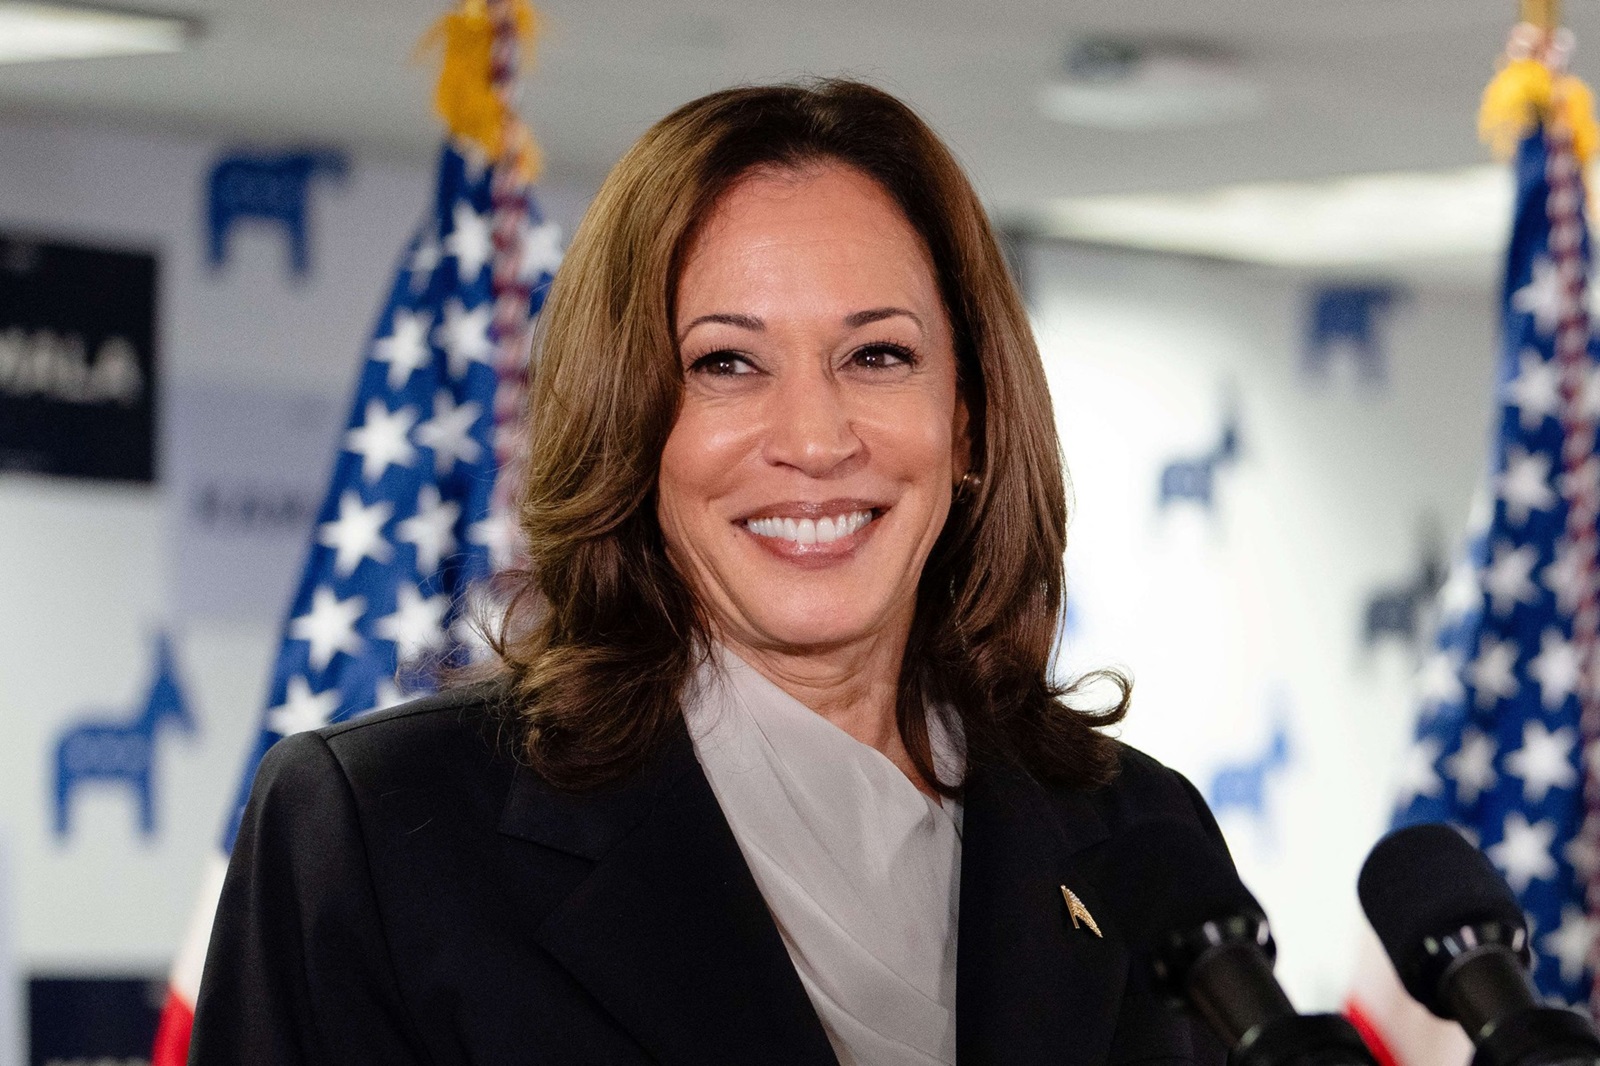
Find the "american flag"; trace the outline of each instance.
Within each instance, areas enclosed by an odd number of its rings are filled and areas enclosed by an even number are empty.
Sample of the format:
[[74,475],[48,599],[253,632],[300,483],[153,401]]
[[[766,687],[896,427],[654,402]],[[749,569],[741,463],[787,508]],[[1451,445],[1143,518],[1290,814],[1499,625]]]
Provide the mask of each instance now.
[[248,759],[200,905],[176,965],[153,1061],[158,1066],[185,1062],[204,953],[222,877],[258,764],[269,747],[285,736],[388,706],[429,689],[437,666],[462,661],[473,653],[475,609],[490,593],[488,577],[511,556],[510,517],[495,486],[497,472],[510,458],[510,440],[525,396],[526,339],[561,257],[558,229],[541,218],[528,185],[503,166],[488,167],[472,150],[451,144],[441,153],[433,208],[406,250],[366,354],[326,495],[312,533],[305,569],[286,619],[256,743]]
[[1529,920],[1535,957],[1534,980],[1543,996],[1573,1004],[1588,1004],[1594,982],[1596,846],[1595,781],[1586,779],[1584,752],[1594,750],[1599,703],[1593,668],[1597,618],[1595,542],[1600,480],[1595,434],[1600,392],[1587,303],[1589,252],[1582,177],[1570,131],[1556,120],[1523,139],[1516,159],[1516,213],[1502,296],[1503,338],[1490,492],[1462,559],[1443,591],[1437,642],[1423,673],[1424,704],[1395,820],[1396,827],[1425,822],[1452,822],[1477,843],[1507,879]]

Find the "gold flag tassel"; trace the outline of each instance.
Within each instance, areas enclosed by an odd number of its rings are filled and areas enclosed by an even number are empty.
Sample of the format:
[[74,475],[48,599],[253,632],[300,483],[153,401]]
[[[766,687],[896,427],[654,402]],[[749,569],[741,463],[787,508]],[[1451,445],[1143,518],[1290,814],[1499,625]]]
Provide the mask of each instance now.
[[1500,69],[1485,91],[1479,115],[1479,134],[1500,158],[1511,158],[1520,142],[1540,125],[1564,124],[1571,132],[1574,153],[1582,164],[1591,161],[1600,142],[1600,127],[1595,118],[1593,93],[1582,80],[1566,72],[1566,64],[1572,48],[1571,32],[1526,21],[1514,29]]
[[[495,26],[488,0],[462,0],[457,9],[441,17],[419,41],[418,54],[442,52],[442,62],[435,95],[435,109],[455,137],[474,145],[496,164],[508,159],[521,180],[532,183],[541,168],[540,153],[529,132],[516,115],[495,66]],[[527,0],[512,0],[516,40],[524,56],[529,54],[538,30],[538,19]]]

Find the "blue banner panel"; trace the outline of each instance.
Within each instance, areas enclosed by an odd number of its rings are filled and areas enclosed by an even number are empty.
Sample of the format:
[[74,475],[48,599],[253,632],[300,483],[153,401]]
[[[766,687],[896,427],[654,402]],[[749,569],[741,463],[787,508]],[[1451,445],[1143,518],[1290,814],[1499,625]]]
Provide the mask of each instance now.
[[29,1066],[92,1066],[111,1061],[120,1066],[148,1066],[165,988],[162,978],[117,976],[113,977],[32,977],[28,983],[30,1037]]

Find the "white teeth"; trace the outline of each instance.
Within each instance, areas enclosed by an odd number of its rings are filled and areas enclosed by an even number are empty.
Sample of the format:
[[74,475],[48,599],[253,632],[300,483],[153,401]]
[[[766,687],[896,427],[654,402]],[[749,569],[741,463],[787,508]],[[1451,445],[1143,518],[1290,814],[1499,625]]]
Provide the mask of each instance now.
[[755,535],[788,540],[805,545],[829,543],[857,532],[873,519],[872,511],[859,511],[817,520],[774,517],[751,519],[745,522],[747,529]]

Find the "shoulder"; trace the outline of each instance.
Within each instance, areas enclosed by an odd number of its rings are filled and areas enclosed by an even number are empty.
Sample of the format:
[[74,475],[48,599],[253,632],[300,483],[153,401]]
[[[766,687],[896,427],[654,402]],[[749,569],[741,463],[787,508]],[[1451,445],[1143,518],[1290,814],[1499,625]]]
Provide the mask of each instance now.
[[327,777],[335,768],[359,806],[363,800],[423,790],[486,790],[503,795],[515,770],[515,715],[509,712],[510,688],[501,682],[489,681],[452,689],[323,728],[283,738],[266,753],[258,775],[257,791],[285,782],[303,782],[309,777]]
[[1141,822],[1159,820],[1177,820],[1195,823],[1209,836],[1221,844],[1222,835],[1209,808],[1200,792],[1183,774],[1130,745],[1117,741],[1118,770],[1111,782],[1085,794],[1107,828],[1113,834]]

